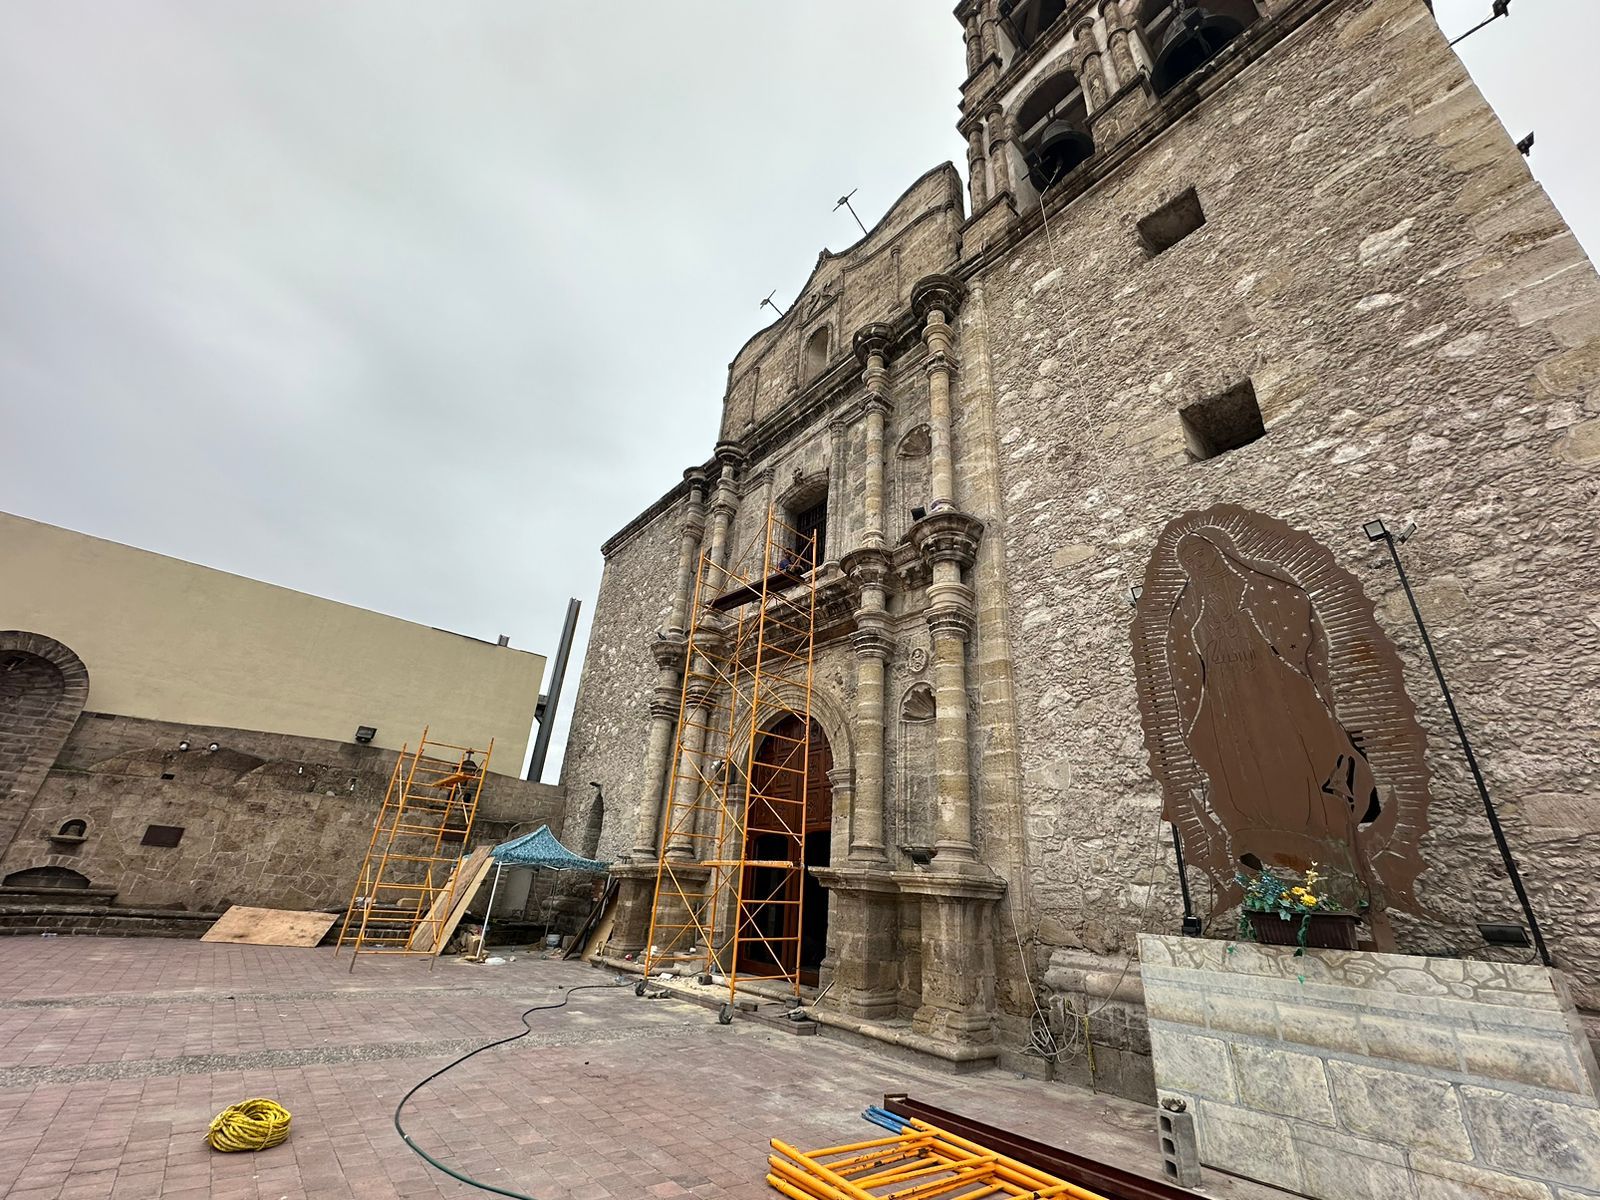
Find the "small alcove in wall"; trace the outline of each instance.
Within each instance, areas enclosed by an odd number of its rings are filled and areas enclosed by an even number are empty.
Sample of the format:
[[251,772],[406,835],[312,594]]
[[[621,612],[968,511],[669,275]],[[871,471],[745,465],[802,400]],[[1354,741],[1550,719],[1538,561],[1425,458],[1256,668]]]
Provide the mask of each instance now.
[[803,356],[803,381],[810,381],[822,373],[826,368],[830,359],[831,339],[830,328],[823,324],[813,331],[808,337],[804,345]]

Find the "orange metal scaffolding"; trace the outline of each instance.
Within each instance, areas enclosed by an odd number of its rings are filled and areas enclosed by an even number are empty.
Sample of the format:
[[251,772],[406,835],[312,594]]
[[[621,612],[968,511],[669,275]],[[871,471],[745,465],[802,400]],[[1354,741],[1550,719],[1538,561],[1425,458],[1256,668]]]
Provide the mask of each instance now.
[[[822,551],[815,531],[801,533],[772,510],[735,567],[722,567],[701,554],[659,852],[656,888],[644,965],[647,976],[664,970],[725,976],[729,993],[721,1018],[730,1021],[740,974],[787,982],[799,995],[806,803],[811,757],[810,713],[816,608],[815,575]],[[798,737],[774,731],[789,716],[798,717]]]

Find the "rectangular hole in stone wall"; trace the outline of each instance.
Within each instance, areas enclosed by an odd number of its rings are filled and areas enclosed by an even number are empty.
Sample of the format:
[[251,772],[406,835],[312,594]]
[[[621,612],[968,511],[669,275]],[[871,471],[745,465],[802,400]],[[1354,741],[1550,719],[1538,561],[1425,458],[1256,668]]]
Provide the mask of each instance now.
[[1195,190],[1191,187],[1177,197],[1137,222],[1138,233],[1147,257],[1154,257],[1176,244],[1205,224],[1206,218]]
[[1200,462],[1253,443],[1265,434],[1264,422],[1251,382],[1244,380],[1221,394],[1196,401],[1179,410],[1190,460]]
[[177,827],[158,825],[149,825],[146,829],[140,845],[164,848],[173,848],[178,846],[185,831],[183,827]]

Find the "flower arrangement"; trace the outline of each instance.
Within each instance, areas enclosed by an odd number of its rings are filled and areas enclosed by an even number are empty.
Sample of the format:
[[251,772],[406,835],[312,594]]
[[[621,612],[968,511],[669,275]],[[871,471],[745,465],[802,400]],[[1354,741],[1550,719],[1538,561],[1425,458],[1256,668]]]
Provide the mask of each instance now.
[[1323,876],[1314,863],[1298,883],[1269,867],[1264,867],[1252,877],[1236,872],[1236,879],[1244,891],[1239,924],[1240,938],[1255,941],[1260,931],[1260,918],[1253,920],[1252,914],[1276,916],[1280,921],[1298,921],[1295,940],[1297,956],[1304,953],[1313,916],[1321,914],[1353,918],[1352,914],[1330,896]]

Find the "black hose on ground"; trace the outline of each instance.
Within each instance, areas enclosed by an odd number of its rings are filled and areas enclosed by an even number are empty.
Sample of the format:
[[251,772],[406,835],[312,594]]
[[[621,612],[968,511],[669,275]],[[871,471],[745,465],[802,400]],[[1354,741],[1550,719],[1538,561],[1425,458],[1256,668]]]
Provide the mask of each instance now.
[[627,983],[627,979],[619,978],[609,983],[581,985],[566,989],[558,1002],[533,1006],[521,1012],[523,1031],[478,1047],[462,1055],[434,1072],[412,1087],[399,1102],[394,1113],[394,1125],[398,1134],[409,1148],[430,1165],[460,1182],[483,1191],[515,1200],[538,1200],[526,1194],[483,1182],[455,1170],[436,1159],[414,1142],[401,1123],[402,1111],[411,1098],[426,1085],[480,1053],[518,1040],[533,1031],[528,1019],[533,1013],[563,1008],[574,993],[589,990],[610,990]]

